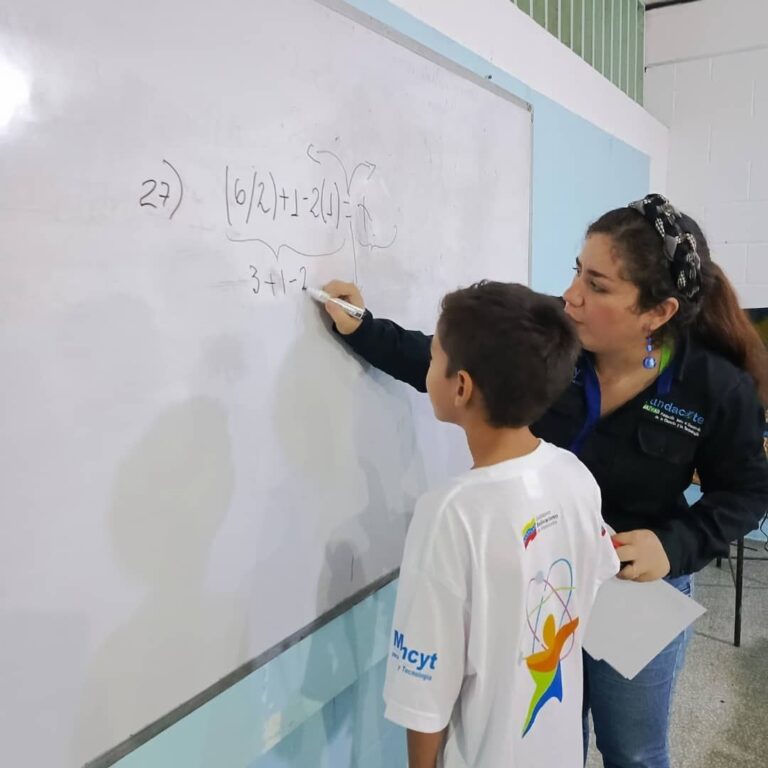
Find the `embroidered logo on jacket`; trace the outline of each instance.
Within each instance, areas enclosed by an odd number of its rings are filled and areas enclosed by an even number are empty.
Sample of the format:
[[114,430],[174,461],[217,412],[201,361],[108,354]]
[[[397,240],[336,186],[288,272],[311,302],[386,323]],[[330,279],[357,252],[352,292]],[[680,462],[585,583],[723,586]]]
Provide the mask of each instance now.
[[705,419],[696,410],[684,408],[672,402],[666,401],[661,398],[656,397],[645,402],[642,407],[643,411],[650,416],[652,420],[695,437],[700,435]]

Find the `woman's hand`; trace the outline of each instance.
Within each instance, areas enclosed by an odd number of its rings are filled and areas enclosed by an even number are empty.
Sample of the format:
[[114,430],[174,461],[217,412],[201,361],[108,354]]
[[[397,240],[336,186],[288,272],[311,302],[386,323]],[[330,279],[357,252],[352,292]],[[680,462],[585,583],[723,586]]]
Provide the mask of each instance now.
[[[334,280],[323,286],[323,290],[332,297],[342,299],[362,309],[365,308],[364,301],[359,289],[356,284]],[[349,315],[332,302],[326,302],[325,309],[333,320],[339,333],[343,335],[349,335],[358,329],[362,321]]]
[[670,572],[671,566],[660,540],[652,530],[641,529],[616,534],[612,537],[617,555],[622,563],[626,563],[617,576],[622,579],[638,581],[652,581],[665,577]]

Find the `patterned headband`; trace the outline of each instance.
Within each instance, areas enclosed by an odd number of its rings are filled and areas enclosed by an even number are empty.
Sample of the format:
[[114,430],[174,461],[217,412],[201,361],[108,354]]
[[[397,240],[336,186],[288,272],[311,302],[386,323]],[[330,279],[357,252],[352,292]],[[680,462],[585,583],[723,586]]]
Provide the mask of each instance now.
[[701,291],[701,262],[697,250],[697,244],[694,235],[683,230],[680,221],[681,215],[669,202],[666,198],[658,194],[650,194],[642,200],[630,203],[628,207],[639,211],[658,233],[662,240],[665,255],[669,263],[669,268],[677,290],[688,299],[694,299]]

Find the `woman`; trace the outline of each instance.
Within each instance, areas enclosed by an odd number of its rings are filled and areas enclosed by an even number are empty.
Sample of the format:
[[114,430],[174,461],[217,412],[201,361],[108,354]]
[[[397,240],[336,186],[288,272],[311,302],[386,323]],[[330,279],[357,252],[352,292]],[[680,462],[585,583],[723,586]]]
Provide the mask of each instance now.
[[[627,207],[608,212],[590,226],[572,284],[564,295],[565,311],[577,327],[583,350],[570,387],[532,429],[538,437],[575,452],[595,476],[603,494],[603,518],[618,532],[615,541],[622,566],[620,578],[643,581],[665,578],[681,591],[690,593],[691,575],[715,557],[727,554],[730,542],[754,528],[768,506],[768,467],[762,448],[764,414],[760,402],[768,402],[768,361],[764,345],[739,306],[733,287],[713,260],[700,228],[690,217],[680,214],[661,195],[652,195]],[[673,684],[684,656],[686,638],[682,633],[633,680],[626,680],[608,666],[585,655],[585,752],[587,711],[592,711],[597,743],[606,768],[668,768],[668,725]],[[353,319],[330,303],[325,306],[346,343],[371,364],[424,392],[431,338],[366,313],[362,320]],[[362,296],[353,284],[334,282],[325,289],[363,308]],[[683,495],[696,469],[701,480],[702,498],[690,508]]]

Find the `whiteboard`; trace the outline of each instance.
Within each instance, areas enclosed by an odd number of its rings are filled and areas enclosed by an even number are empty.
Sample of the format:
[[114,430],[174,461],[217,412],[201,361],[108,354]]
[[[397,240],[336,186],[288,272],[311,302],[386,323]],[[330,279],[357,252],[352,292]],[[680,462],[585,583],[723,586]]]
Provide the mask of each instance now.
[[430,332],[444,292],[484,277],[527,283],[530,221],[531,112],[526,106],[347,10],[308,0],[222,0],[208,5],[138,0],[120,7],[94,0],[70,0],[63,11],[55,0],[6,0],[0,15],[0,71],[19,97],[0,128],[0,312],[1,503],[0,564],[0,765],[79,765],[107,750],[398,566],[409,513],[424,488],[467,466],[469,459],[460,430],[434,422],[427,398],[365,366],[333,338],[321,309],[300,288],[336,277],[359,280],[373,312]]

